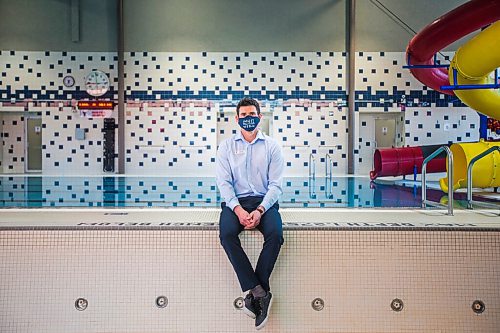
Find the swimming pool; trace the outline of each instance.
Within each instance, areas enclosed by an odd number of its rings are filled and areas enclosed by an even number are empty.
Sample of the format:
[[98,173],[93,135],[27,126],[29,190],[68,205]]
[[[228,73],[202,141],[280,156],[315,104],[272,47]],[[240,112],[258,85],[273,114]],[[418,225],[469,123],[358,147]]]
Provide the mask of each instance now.
[[[214,177],[155,177],[133,176],[78,177],[30,176],[2,176],[0,180],[0,207],[201,207],[219,207],[221,199]],[[405,208],[421,206],[421,189],[416,186],[408,186],[374,183],[367,177],[336,176],[329,178],[288,177],[283,180],[283,194],[280,200],[281,208],[302,208],[306,207],[323,208],[333,208],[352,207],[365,208],[382,207]],[[445,200],[447,195],[439,190],[429,189],[428,198],[435,201]],[[465,200],[465,195],[457,193],[455,198],[460,200],[456,204],[461,205],[460,199]]]
[[[156,177],[92,177],[0,176],[2,210],[0,216],[0,295],[0,332],[7,332],[126,332],[256,332],[254,327],[241,312],[241,291],[218,238],[219,197],[214,178]],[[453,217],[442,211],[415,209],[372,209],[368,207],[420,207],[420,191],[419,187],[372,183],[365,177],[334,177],[330,178],[285,178],[281,204],[285,242],[272,281],[276,304],[266,331],[295,333],[336,331],[341,332],[394,332],[469,331],[496,332],[500,324],[498,311],[500,298],[499,271],[491,268],[500,266],[500,232],[497,213],[489,211],[457,210]],[[242,233],[241,240],[252,262],[256,263],[262,244],[262,236],[255,230]],[[445,194],[437,190],[429,190],[429,200],[445,200]],[[207,307],[196,306],[206,301]]]

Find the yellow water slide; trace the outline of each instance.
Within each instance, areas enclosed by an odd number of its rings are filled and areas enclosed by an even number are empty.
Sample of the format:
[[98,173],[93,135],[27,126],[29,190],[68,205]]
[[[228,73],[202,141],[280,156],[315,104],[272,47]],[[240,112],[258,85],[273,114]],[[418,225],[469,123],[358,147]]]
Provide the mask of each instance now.
[[[452,144],[450,148],[453,154],[454,163],[453,174],[453,190],[467,187],[467,169],[469,164],[472,159],[481,153],[494,146],[500,147],[500,142],[489,142],[481,141],[474,143],[466,143]],[[500,152],[496,151],[475,162],[472,172],[473,187],[478,188],[500,187]],[[440,186],[444,193],[448,191],[447,177],[440,179]]]
[[[435,20],[413,37],[407,48],[407,56],[408,64],[413,75],[421,82],[439,92],[450,95],[455,95],[465,104],[473,109],[494,119],[500,120],[500,92],[498,86],[496,69],[500,67],[500,0],[470,0]],[[453,190],[463,187],[467,187],[467,168],[472,159],[493,146],[500,146],[499,142],[482,142],[453,144],[450,148],[454,158]],[[500,153],[496,151],[479,160],[474,165],[472,174],[473,186],[479,188],[500,187]],[[448,70],[435,66],[435,54],[453,42],[486,26],[487,27],[457,50]],[[440,179],[441,189],[446,192],[449,188],[446,179]],[[455,89],[458,84],[463,89]]]
[[[458,85],[494,84],[497,79],[490,75],[496,68],[500,67],[500,21],[497,21],[481,32],[458,49],[450,65],[449,74],[449,80],[450,84],[454,85],[454,74],[456,71],[456,77]],[[500,89],[471,89],[469,90],[454,90],[455,95],[468,106],[475,110],[492,118],[500,120]]]
[[[497,21],[459,48],[450,64],[449,77],[450,84],[455,84],[454,79],[455,72],[457,84],[462,85],[495,84],[497,79],[490,74],[500,66],[500,21]],[[453,190],[467,187],[467,169],[471,159],[493,146],[500,146],[500,142],[487,142],[481,141],[476,143],[466,143],[454,144],[450,147],[454,158],[453,183]],[[471,89],[469,90],[454,90],[455,95],[467,105],[481,113],[500,120],[500,89]],[[480,188],[500,187],[500,153],[497,151],[484,157],[475,163],[472,171],[473,187]],[[447,179],[443,177],[440,181],[440,187],[446,193],[448,189]]]

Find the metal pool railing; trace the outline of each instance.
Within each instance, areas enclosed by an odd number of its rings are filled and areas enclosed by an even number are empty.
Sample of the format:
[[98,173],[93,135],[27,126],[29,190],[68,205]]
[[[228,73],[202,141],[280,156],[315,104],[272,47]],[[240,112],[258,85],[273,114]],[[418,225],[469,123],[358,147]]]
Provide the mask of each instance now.
[[[448,215],[453,216],[453,154],[448,146],[442,146],[435,151],[423,161],[422,168],[422,208],[426,208],[427,205],[432,206],[439,207],[448,208]],[[427,165],[430,161],[439,155],[443,151],[445,151],[447,155],[447,163],[448,195],[448,202],[447,206],[443,204],[427,200],[426,194],[427,186],[426,178],[427,170],[426,172]]]

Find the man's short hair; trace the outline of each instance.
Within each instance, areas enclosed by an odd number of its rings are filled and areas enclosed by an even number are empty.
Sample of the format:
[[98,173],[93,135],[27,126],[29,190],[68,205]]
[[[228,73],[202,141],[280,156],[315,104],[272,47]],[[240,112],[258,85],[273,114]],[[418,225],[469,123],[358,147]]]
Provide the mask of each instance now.
[[254,99],[249,97],[244,97],[246,98],[241,99],[238,104],[237,107],[237,116],[239,116],[239,110],[241,106],[255,106],[256,109],[258,114],[260,114],[260,106],[258,102]]

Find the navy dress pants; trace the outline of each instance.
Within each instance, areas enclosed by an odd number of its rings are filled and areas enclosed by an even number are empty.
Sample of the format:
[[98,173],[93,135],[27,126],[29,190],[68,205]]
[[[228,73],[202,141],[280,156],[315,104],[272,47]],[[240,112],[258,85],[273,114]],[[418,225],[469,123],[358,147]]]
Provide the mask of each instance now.
[[[264,213],[257,228],[264,235],[264,243],[254,272],[254,270],[248,258],[241,245],[239,235],[244,229],[235,213],[223,202],[221,206],[222,210],[220,217],[220,241],[237,275],[242,291],[244,292],[253,288],[260,284],[266,291],[270,291],[269,280],[280,251],[281,246],[284,241],[283,236],[281,215],[278,211],[280,206],[276,203]],[[243,209],[250,213],[254,210],[261,204],[263,197],[247,197],[238,199]]]

